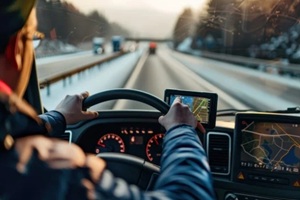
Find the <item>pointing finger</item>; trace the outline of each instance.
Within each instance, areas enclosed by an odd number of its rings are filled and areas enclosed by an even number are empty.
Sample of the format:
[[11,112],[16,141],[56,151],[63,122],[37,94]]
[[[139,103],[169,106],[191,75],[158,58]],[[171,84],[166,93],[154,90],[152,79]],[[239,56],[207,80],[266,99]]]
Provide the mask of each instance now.
[[172,104],[173,105],[176,103],[182,103],[182,101],[180,97],[178,95],[174,100]]
[[87,91],[83,92],[82,91],[81,95],[83,98],[84,99],[88,97],[89,96],[89,92]]
[[202,124],[198,121],[197,123],[197,127],[200,132],[204,134],[206,133],[206,131]]

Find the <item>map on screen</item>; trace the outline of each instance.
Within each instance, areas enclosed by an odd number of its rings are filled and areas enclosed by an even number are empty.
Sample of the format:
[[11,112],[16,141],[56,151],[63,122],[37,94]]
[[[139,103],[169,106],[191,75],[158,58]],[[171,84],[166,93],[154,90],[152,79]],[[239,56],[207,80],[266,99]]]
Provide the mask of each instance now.
[[183,104],[184,104],[188,105],[190,109],[193,113],[197,120],[201,122],[201,123],[208,124],[209,122],[210,107],[210,103],[211,103],[209,98],[201,97],[188,96],[176,95],[171,95],[170,98],[170,103],[172,104],[176,97],[180,97]]
[[247,167],[261,169],[278,172],[299,173],[300,169],[300,124],[279,123],[263,122],[253,122],[247,123],[246,121],[242,121],[244,127],[241,131],[242,136],[241,147],[241,167]]

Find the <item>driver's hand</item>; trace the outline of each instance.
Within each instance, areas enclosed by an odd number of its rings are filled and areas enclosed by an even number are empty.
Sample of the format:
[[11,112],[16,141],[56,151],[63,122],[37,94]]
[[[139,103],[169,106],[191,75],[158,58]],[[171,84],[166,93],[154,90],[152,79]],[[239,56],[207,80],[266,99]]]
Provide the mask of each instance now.
[[164,126],[166,130],[168,130],[173,127],[177,125],[184,124],[189,125],[195,128],[199,128],[200,131],[204,133],[206,131],[205,130],[201,124],[201,123],[198,122],[192,113],[187,105],[181,103],[181,100],[178,96],[174,101],[168,112],[165,116],[160,116],[159,119],[159,123],[163,126]]
[[73,169],[79,167],[83,167],[85,164],[86,157],[82,149],[78,146],[72,143],[67,142],[67,141],[56,139],[50,139],[54,142],[50,150],[49,155],[44,161],[49,165],[49,167],[56,169]]
[[24,173],[26,171],[26,167],[28,163],[32,156],[34,150],[38,151],[38,155],[41,160],[46,160],[49,156],[50,151],[53,145],[53,141],[50,139],[44,136],[40,135],[31,135],[33,136],[28,136],[21,138],[16,139],[15,144],[15,149],[18,155],[19,160],[16,167],[17,169],[20,173]]
[[96,183],[99,181],[99,180],[103,171],[105,168],[106,164],[104,160],[98,157],[97,157],[93,154],[87,154],[86,156],[85,167],[89,168],[91,177],[95,184]]
[[85,166],[86,161],[86,157],[84,153],[81,148],[74,144],[70,144],[66,141],[55,139],[48,138],[44,136],[40,135],[34,135],[28,136],[22,138],[18,138],[15,143],[15,149],[18,153],[19,161],[17,165],[17,170],[22,173],[26,170],[26,167],[34,151],[37,151],[39,159],[47,163],[51,168],[60,169],[81,167]]
[[91,177],[94,183],[98,181],[105,167],[105,162],[101,159],[92,154],[88,154],[86,155],[80,147],[74,144],[71,144],[66,141],[57,139],[48,138],[44,136],[38,135],[34,135],[16,139],[15,148],[18,154],[19,160],[17,166],[17,170],[21,173],[25,172],[27,164],[32,156],[34,149],[38,152],[39,159],[47,163],[50,168],[57,169],[74,169],[80,167],[85,167],[89,168]]
[[51,168],[58,169],[73,169],[79,167],[87,167],[90,171],[90,175],[93,181],[96,183],[99,179],[105,167],[105,163],[102,159],[97,157],[93,154],[89,154],[85,155],[85,154],[80,147],[74,144],[71,144],[65,141],[56,139],[53,139],[53,145],[49,154],[49,155],[45,161]]
[[65,118],[67,124],[73,124],[78,122],[82,120],[86,120],[95,118],[98,116],[98,112],[88,111],[84,111],[82,110],[82,106],[83,100],[89,96],[89,92],[83,92],[83,93],[75,95],[67,95],[59,104],[56,108],[55,110],[61,113]]

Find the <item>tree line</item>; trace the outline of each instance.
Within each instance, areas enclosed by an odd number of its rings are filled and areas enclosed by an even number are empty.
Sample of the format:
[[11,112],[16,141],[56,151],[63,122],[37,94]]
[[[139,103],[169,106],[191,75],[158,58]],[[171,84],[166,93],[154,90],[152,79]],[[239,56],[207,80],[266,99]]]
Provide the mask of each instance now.
[[[196,22],[191,23],[191,19],[195,17],[190,9],[185,9],[178,18],[177,23],[174,29],[173,36],[175,47],[187,37],[193,37],[192,48],[197,49],[203,49],[216,52],[239,55],[244,55],[249,56],[251,49],[255,49],[260,52],[255,54],[255,57],[261,57],[265,58],[272,57],[289,57],[298,49],[300,40],[299,22],[300,12],[300,0],[267,0],[269,1],[253,0],[250,1],[246,0],[210,0],[205,11],[198,16]],[[273,54],[263,52],[264,50],[269,51],[273,51]],[[286,49],[290,49],[290,52],[286,52]]]
[[113,35],[122,35],[126,36],[130,33],[126,29],[115,23],[111,23],[102,15],[96,10],[88,14],[84,14],[77,8],[71,3],[59,0],[38,0],[37,5],[38,30],[44,33],[47,39],[58,40],[71,44],[75,45],[87,41],[91,41],[93,37],[110,37]]

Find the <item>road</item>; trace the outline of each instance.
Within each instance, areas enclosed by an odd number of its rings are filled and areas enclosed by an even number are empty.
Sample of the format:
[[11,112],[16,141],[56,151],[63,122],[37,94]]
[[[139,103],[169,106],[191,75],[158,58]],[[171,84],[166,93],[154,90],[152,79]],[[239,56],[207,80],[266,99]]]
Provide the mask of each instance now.
[[[106,50],[106,54],[94,54],[92,50],[78,52],[56,56],[46,57],[40,58],[36,60],[38,77],[40,82],[44,82],[50,79],[52,79],[62,74],[73,71],[87,65],[95,64],[104,59],[108,59],[116,55],[120,54],[120,52],[113,52],[111,45],[107,44],[105,48]],[[124,50],[130,50],[133,46],[133,42],[126,42],[124,46]]]
[[[209,91],[218,93],[219,96],[218,109],[226,109],[230,108],[243,109],[251,108],[263,110],[285,109],[299,104],[300,90],[298,82],[294,80],[268,74],[250,69],[242,68],[234,65],[208,59],[190,56],[171,51],[166,45],[160,44],[156,54],[147,56],[147,54],[141,57],[139,64],[135,69],[135,66],[145,46],[141,45],[140,50],[104,64],[87,71],[83,74],[72,77],[72,81],[63,87],[61,82],[51,86],[51,95],[47,96],[45,90],[42,90],[42,98],[46,107],[52,109],[67,93],[70,94],[81,92],[87,89],[92,94],[104,90],[114,88],[134,88],[143,90],[151,93],[163,99],[164,91],[167,88],[174,88],[201,91]],[[113,104],[115,109],[130,108],[149,108],[148,106],[132,101],[121,101],[116,104],[113,102],[97,106],[97,109],[110,108]],[[77,56],[77,59],[89,60],[89,57],[81,56]],[[61,61],[57,61],[57,65],[61,65]]]
[[246,68],[236,65],[213,60],[204,58],[199,59],[192,56],[179,54],[175,52],[171,55],[201,77],[220,88],[225,92],[231,94],[235,98],[253,108],[261,110],[285,109],[288,107],[294,107],[299,106],[300,88],[299,80],[263,72],[252,69]]

